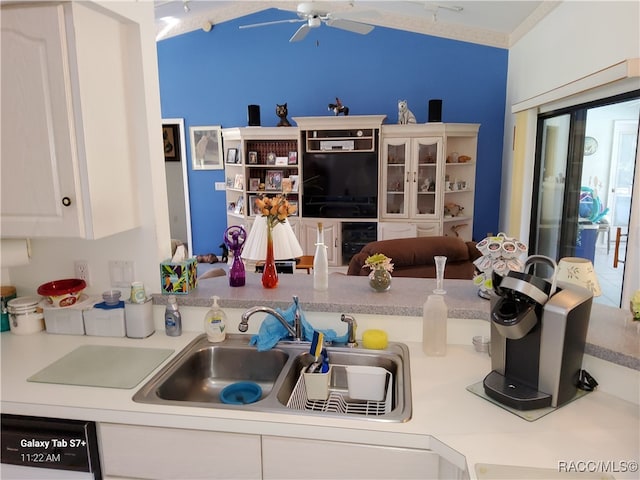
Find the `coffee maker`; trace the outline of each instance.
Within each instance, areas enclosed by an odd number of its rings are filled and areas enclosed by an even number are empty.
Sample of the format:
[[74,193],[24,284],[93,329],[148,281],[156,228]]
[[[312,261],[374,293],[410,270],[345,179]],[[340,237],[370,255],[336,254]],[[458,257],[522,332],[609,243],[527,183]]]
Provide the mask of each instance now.
[[[547,407],[558,407],[574,398],[577,392],[593,296],[592,291],[567,283],[556,283],[555,276],[557,267],[555,261],[545,256],[531,256],[526,260],[523,273],[511,271],[504,277],[494,274],[494,290],[491,294],[491,371],[483,381],[484,392],[489,397],[507,406],[520,410],[529,410]],[[551,278],[543,278],[527,272],[537,264],[545,264],[553,270]]]

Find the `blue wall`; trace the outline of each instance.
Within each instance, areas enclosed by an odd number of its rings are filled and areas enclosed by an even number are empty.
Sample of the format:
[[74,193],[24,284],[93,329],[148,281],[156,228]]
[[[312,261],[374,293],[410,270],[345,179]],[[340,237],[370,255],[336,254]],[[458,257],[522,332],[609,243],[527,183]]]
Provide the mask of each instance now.
[[[299,24],[285,24],[239,30],[237,26],[292,17],[286,13],[274,9],[216,25],[209,34],[200,30],[158,42],[158,55],[162,112],[163,117],[184,117],[187,137],[189,126],[200,125],[247,126],[247,104],[261,105],[261,122],[263,126],[275,126],[278,121],[275,111],[275,104],[288,103],[289,117],[330,115],[326,106],[338,96],[354,115],[386,114],[388,123],[397,123],[397,99],[406,99],[420,124],[427,121],[428,99],[443,98],[443,122],[462,123],[480,123],[474,228],[474,239],[479,240],[489,232],[497,232],[508,52],[502,49],[379,27],[364,36],[325,26],[312,30],[304,41],[296,43],[287,42]],[[194,253],[218,252],[226,224],[224,192],[214,191],[214,183],[224,181],[224,171],[193,171],[189,165],[189,176]],[[186,152],[190,160],[190,144]]]

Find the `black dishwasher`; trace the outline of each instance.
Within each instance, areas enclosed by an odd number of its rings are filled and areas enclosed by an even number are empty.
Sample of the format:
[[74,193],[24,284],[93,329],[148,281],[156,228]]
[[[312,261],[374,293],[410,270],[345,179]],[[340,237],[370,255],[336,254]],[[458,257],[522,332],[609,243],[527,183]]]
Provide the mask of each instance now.
[[72,479],[89,479],[102,480],[102,475],[100,465],[96,426],[94,422],[87,421],[1,414],[1,449],[2,479],[38,478],[43,479],[63,478]]

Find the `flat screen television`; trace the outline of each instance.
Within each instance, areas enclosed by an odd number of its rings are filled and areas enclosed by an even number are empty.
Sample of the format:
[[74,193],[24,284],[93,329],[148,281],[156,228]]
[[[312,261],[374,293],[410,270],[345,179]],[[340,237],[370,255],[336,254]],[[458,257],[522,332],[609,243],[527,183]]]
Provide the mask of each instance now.
[[309,217],[344,218],[377,218],[378,177],[378,160],[376,152],[328,152],[326,153],[305,153],[302,163],[303,171],[303,193],[302,216]]

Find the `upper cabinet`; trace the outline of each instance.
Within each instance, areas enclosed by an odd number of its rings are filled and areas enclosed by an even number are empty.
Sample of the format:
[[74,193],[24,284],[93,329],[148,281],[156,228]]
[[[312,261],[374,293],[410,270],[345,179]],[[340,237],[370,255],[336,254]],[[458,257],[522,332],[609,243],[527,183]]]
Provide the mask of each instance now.
[[99,238],[132,229],[141,224],[134,159],[137,155],[133,138],[136,133],[136,126],[130,111],[141,76],[136,74],[134,56],[128,55],[133,26],[93,5],[76,2],[58,4],[44,3],[3,5],[1,13],[2,74],[1,171],[1,217],[3,237],[58,237]]

